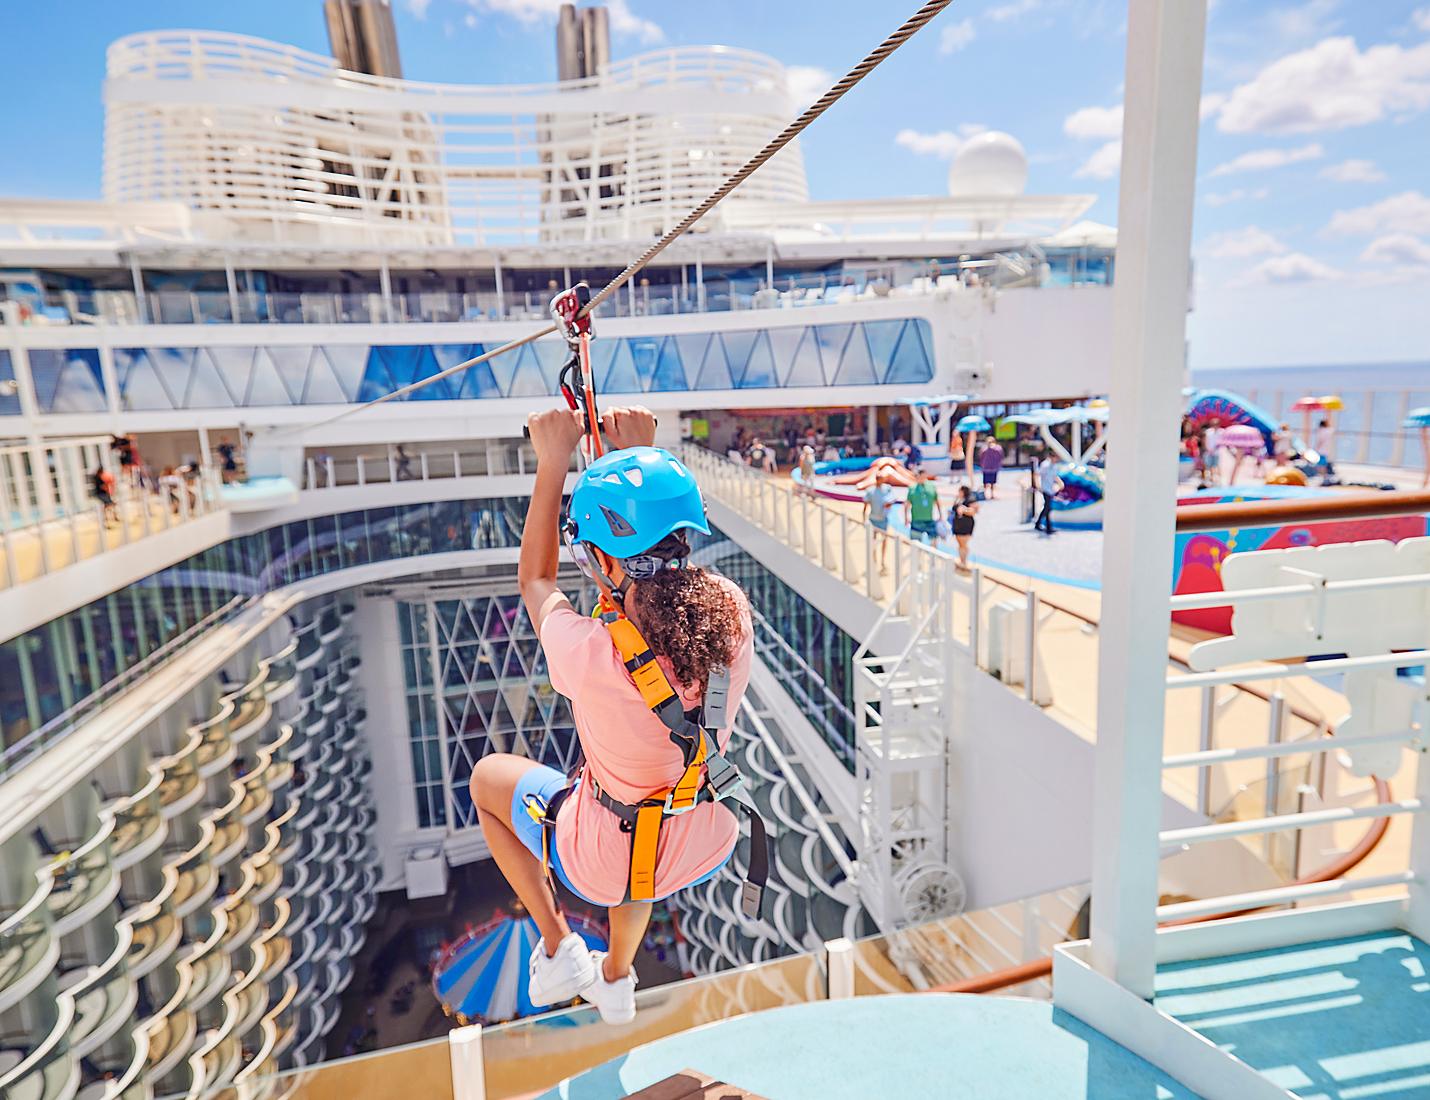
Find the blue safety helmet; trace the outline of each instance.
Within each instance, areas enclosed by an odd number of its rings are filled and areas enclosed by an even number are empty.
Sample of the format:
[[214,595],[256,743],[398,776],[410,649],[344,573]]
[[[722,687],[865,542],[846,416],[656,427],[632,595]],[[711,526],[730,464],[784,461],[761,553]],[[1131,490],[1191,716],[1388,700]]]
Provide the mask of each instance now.
[[674,531],[688,529],[710,534],[700,490],[693,475],[676,457],[661,448],[642,446],[613,451],[594,461],[582,473],[570,498],[566,535],[571,542],[590,543],[614,558],[627,559],[644,553]]

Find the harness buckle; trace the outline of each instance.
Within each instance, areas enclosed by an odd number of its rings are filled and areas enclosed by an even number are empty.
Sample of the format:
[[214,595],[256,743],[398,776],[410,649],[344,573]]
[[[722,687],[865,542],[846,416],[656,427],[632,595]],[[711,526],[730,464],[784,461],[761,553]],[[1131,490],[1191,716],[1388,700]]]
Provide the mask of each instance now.
[[698,797],[692,797],[687,800],[683,799],[684,805],[675,805],[673,801],[677,792],[673,788],[665,798],[662,804],[663,814],[674,817],[687,813],[696,808],[699,803]]
[[708,756],[706,761],[707,781],[717,802],[734,794],[743,786],[743,777],[738,767],[725,758],[723,754],[716,753]]

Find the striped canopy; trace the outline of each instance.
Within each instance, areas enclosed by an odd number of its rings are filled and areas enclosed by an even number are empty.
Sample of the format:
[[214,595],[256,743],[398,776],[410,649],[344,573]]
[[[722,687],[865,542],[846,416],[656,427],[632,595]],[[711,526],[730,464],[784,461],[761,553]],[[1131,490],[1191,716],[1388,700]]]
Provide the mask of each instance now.
[[1423,406],[1410,410],[1404,422],[1404,427],[1430,427],[1430,406]]
[[[516,917],[501,915],[479,928],[471,931],[445,950],[434,971],[433,982],[434,992],[447,1014],[462,1020],[504,1021],[546,1010],[537,1008],[530,1003],[528,961],[540,935],[534,920],[528,916]],[[568,923],[594,949],[603,950],[607,944],[588,922],[572,916]]]

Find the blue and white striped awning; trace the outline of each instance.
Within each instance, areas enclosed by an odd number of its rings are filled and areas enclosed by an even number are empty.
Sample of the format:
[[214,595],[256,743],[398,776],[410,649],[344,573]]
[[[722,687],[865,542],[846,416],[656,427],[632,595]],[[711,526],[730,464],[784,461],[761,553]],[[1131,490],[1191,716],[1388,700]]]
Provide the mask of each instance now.
[[[536,1007],[530,1002],[528,960],[540,936],[535,921],[528,916],[504,918],[459,940],[444,955],[433,975],[434,992],[448,1014],[469,1020],[504,1021],[548,1010],[550,1006]],[[605,949],[605,941],[585,923],[572,919],[572,926],[593,949]]]

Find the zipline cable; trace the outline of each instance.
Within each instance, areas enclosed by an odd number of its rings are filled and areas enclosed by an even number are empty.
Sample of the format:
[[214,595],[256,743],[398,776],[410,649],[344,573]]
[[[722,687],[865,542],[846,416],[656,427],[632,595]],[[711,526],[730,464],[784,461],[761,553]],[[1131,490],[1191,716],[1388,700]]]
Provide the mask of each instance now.
[[[950,4],[953,0],[929,0],[925,4],[769,142],[695,208],[592,297],[581,316],[587,316],[624,285],[744,181],[799,135],[874,69]],[[394,400],[559,331],[555,324],[550,324],[477,356],[320,421],[280,429],[277,434],[325,427],[388,401]]]

